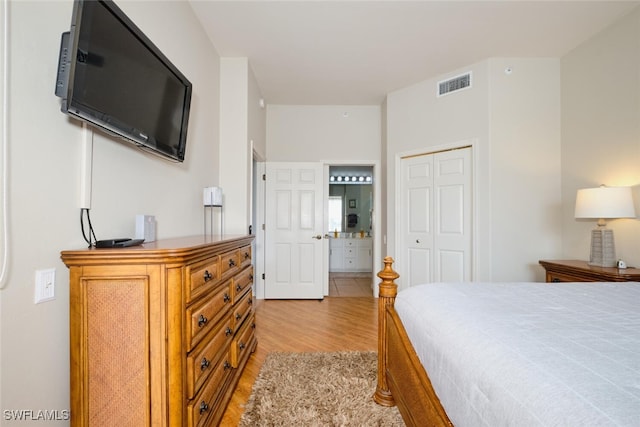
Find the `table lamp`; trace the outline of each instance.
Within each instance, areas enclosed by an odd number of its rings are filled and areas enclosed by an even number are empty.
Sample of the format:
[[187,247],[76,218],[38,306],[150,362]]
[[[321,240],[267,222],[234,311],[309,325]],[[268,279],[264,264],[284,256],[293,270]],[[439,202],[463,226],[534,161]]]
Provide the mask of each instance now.
[[597,228],[593,230],[591,234],[590,265],[602,267],[614,267],[616,263],[616,257],[613,230],[607,229],[605,219],[626,218],[635,218],[635,212],[631,187],[607,187],[603,185],[596,188],[579,189],[577,192],[575,208],[575,218],[598,219]]

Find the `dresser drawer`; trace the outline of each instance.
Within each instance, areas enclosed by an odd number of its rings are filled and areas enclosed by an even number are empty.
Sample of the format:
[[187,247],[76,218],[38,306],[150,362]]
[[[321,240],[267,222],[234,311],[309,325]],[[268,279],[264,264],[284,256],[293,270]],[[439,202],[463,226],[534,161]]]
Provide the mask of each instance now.
[[204,342],[190,353],[187,358],[187,396],[190,400],[195,395],[214,369],[222,354],[228,358],[229,352],[229,347],[233,338],[233,324],[231,316],[228,316],[219,322],[215,329],[204,341]]
[[233,281],[229,280],[223,285],[219,286],[215,289],[202,301],[195,304],[186,309],[185,335],[187,342],[187,351],[190,351],[215,325],[217,320],[228,314],[231,306],[230,286]]
[[234,368],[238,367],[244,355],[250,351],[254,340],[255,326],[255,318],[252,314],[242,325],[231,345],[231,363]]
[[546,272],[546,282],[578,282],[593,281],[593,278],[585,277],[578,275],[573,275],[564,273],[552,272]]
[[236,304],[241,297],[245,294],[248,289],[250,289],[253,283],[253,267],[249,267],[237,275],[233,278],[232,291],[232,303]]
[[252,292],[248,291],[243,297],[234,307],[232,319],[232,328],[237,331],[243,321],[251,314],[253,301],[252,296]]
[[250,245],[239,249],[239,260],[240,258],[241,267],[243,267],[251,264],[252,256],[252,249]]
[[218,397],[219,392],[233,370],[229,360],[229,353],[226,353],[216,364],[207,380],[203,386],[199,394],[193,399],[188,402],[187,407],[188,426],[200,426],[207,425],[207,419],[210,414],[217,410],[216,406],[220,403]]
[[185,296],[186,303],[189,303],[219,281],[221,275],[220,270],[220,260],[218,256],[216,256],[196,264],[189,265],[186,267]]
[[220,270],[223,277],[229,274],[233,274],[240,269],[241,262],[240,259],[240,250],[235,250],[230,252],[225,253],[220,256]]

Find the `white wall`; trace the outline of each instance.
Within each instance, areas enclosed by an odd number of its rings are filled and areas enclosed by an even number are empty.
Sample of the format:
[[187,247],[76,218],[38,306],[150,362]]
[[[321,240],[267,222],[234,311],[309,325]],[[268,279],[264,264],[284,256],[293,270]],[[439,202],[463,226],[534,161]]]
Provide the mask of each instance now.
[[[512,58],[487,60],[391,93],[387,96],[387,204],[387,252],[395,257],[396,179],[396,165],[400,157],[473,143],[474,193],[474,209],[476,230],[474,280],[540,280],[543,274],[537,266],[538,259],[559,246],[559,221],[552,218],[559,205],[559,83],[558,60]],[[439,98],[435,95],[437,82],[468,71],[473,73],[472,88]],[[512,74],[504,74],[505,67],[512,67]]]
[[223,191],[223,208],[226,213],[224,223],[224,232],[233,234],[246,233],[249,219],[246,215],[230,214],[236,212],[248,212],[247,185],[247,172],[249,168],[249,159],[247,119],[248,109],[248,75],[249,71],[247,58],[222,58],[221,63],[220,156],[236,160],[228,163],[224,162],[220,163],[220,181]]
[[263,97],[253,72],[249,64],[248,77],[248,127],[248,137],[251,145],[259,158],[263,159],[266,158],[266,101]]
[[[560,63],[558,59],[538,59],[497,58],[489,60],[490,100],[490,168],[491,206],[490,237],[491,265],[491,279],[495,281],[530,280],[544,281],[544,271],[537,262],[541,259],[557,258],[560,254],[561,240],[560,208],[561,204],[560,179]],[[481,244],[476,250],[482,251],[487,247]],[[485,223],[478,223],[479,227],[484,227]]]
[[[0,217],[0,242],[6,241],[7,235],[7,217],[4,210],[5,192],[5,184],[8,185],[3,174],[8,164],[5,153],[7,136],[3,133],[5,129],[4,120],[0,126],[0,142],[2,149],[0,152],[0,207],[2,213]],[[5,114],[6,110],[4,102],[6,100],[5,93],[5,46],[5,31],[9,31],[5,25],[6,1],[0,4],[0,83],[0,101],[0,117],[5,118]],[[2,318],[2,290],[8,282],[8,272],[6,266],[8,263],[8,258],[7,249],[3,242],[2,246],[0,248],[0,322]],[[1,373],[4,359],[2,350],[3,334],[1,326],[0,329],[0,385],[2,382],[2,378]],[[4,409],[3,402],[3,388],[0,386],[0,409]]]
[[[640,8],[577,48],[562,59],[562,186],[563,258],[589,260],[590,230],[596,227],[595,221],[574,219],[575,198],[577,189],[597,186],[604,184],[611,186],[633,186],[636,205],[636,214],[640,214],[640,69]],[[614,230],[617,254],[631,266],[640,266],[640,222],[636,219],[609,220],[607,226]]]
[[[252,171],[253,149],[259,157],[264,158],[266,147],[266,111],[260,104],[261,94],[247,58],[221,58],[221,96],[220,157],[234,160],[220,163],[220,180],[224,195],[224,232],[232,234],[247,234],[251,219]],[[236,214],[243,211],[244,215]]]
[[[68,270],[60,261],[60,250],[86,247],[80,231],[78,202],[81,126],[60,112],[60,100],[53,95],[61,32],[69,29],[72,5],[70,1],[10,1],[9,161],[10,269],[8,285],[0,293],[1,398],[0,407],[4,410],[61,410],[69,408],[69,363]],[[96,132],[94,147],[92,220],[98,238],[133,236],[135,214],[155,214],[158,221],[158,238],[202,233],[202,187],[218,184],[219,76],[219,57],[205,35],[187,2],[138,2],[118,1],[121,7],[192,82],[194,89],[185,163],[175,164],[150,155]],[[33,304],[35,269],[56,267],[56,300],[38,305]],[[2,425],[28,425],[32,423],[6,421],[3,414]]]
[[313,161],[329,161],[334,160],[347,161],[380,160],[381,128],[380,106],[311,106],[267,105],[267,161],[294,161],[298,162]]

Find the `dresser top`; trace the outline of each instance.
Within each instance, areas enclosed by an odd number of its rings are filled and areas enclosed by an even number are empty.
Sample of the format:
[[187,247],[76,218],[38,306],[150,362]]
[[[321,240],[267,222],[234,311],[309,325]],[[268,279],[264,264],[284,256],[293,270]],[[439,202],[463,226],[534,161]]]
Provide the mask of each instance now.
[[143,259],[147,262],[173,262],[201,256],[216,252],[222,252],[250,244],[255,236],[249,235],[235,235],[209,236],[201,235],[163,239],[136,246],[121,248],[87,248],[75,250],[66,250],[61,252],[62,261],[68,266],[115,262],[123,263],[127,260],[134,260],[138,262]]
[[569,273],[582,272],[607,278],[608,277],[623,278],[630,281],[640,281],[640,269],[629,267],[625,269],[621,269],[614,267],[602,267],[590,265],[587,261],[579,260],[540,260],[539,262],[547,271],[564,272]]

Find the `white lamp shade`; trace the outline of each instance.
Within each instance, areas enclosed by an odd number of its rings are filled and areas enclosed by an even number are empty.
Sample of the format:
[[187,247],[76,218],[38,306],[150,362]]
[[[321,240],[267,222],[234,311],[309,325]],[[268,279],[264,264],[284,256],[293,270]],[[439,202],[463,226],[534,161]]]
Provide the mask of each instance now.
[[219,187],[208,187],[203,189],[203,202],[204,206],[222,206],[222,189]]
[[575,208],[575,218],[592,218],[601,219],[624,218],[634,218],[636,215],[633,200],[632,192],[630,187],[610,187],[603,186],[595,188],[579,189],[577,192]]

